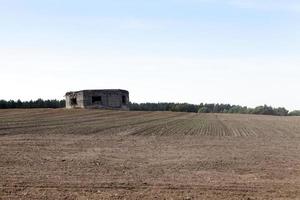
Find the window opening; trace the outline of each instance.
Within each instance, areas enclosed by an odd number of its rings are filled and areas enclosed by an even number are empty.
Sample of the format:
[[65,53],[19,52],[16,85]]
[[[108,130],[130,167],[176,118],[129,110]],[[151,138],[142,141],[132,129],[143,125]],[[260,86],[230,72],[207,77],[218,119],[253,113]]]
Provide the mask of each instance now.
[[95,104],[101,104],[102,102],[102,97],[100,96],[93,96],[92,99],[92,103]]

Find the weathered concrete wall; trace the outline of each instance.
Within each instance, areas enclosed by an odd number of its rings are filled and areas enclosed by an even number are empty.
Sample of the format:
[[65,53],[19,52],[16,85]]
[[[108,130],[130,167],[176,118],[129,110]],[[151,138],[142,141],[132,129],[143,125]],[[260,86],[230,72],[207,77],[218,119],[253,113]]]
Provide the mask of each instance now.
[[[80,92],[70,92],[66,94],[66,108],[83,108],[84,106],[84,100],[83,91],[78,91]],[[76,104],[72,104],[72,99],[76,99]]]
[[[66,95],[66,108],[105,108],[116,109],[129,110],[129,95],[128,91],[124,90],[82,90],[84,91],[72,92],[68,92]],[[76,105],[74,105],[74,101],[72,104],[72,99],[74,100],[75,97],[76,99]]]

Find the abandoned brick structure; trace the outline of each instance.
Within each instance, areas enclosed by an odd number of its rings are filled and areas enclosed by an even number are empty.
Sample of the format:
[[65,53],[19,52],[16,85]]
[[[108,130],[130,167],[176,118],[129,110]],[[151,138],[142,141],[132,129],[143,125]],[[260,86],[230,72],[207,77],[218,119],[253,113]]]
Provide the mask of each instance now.
[[67,92],[65,96],[66,98],[66,108],[95,108],[112,109],[129,110],[129,92],[125,90],[115,89],[110,89],[108,90],[85,90],[73,92]]

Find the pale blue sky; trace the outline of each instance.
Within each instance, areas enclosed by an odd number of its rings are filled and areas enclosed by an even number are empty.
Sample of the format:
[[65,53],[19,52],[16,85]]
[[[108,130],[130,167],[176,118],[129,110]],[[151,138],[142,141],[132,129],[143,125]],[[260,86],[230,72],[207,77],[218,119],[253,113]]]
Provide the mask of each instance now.
[[0,63],[1,77],[0,82],[1,92],[0,99],[17,99],[56,98],[61,99],[66,91],[99,88],[121,88],[130,90],[131,102],[152,102],[227,103],[254,106],[265,104],[276,106],[284,106],[290,109],[300,109],[300,22],[300,1],[290,0],[153,0],[113,0],[107,1],[91,0],[0,0]]

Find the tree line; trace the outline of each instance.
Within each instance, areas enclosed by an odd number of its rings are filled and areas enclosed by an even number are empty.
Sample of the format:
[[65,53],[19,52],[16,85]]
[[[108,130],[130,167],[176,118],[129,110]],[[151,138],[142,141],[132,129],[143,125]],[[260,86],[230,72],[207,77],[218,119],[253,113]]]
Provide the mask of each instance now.
[[285,116],[300,116],[300,111],[294,111],[290,112],[283,107],[275,108],[266,105],[253,108],[251,108],[244,106],[225,104],[204,104],[202,103],[198,105],[195,104],[181,103],[130,103],[130,110],[141,111],[165,111],[182,112],[205,113],[225,113],[248,114],[266,115]]
[[32,100],[28,101],[24,101],[18,100],[17,101],[11,100],[8,101],[4,100],[0,100],[0,109],[17,108],[61,108],[65,107],[65,100],[48,100],[38,99],[34,101]]
[[[129,105],[130,110],[137,111],[166,111],[181,112],[204,113],[225,113],[248,114],[270,115],[281,116],[300,116],[300,111],[294,111],[290,112],[283,107],[275,108],[267,105],[251,108],[244,106],[225,104],[205,104],[203,103],[199,104],[177,103],[134,103],[130,102]],[[48,100],[38,99],[36,100],[25,101],[17,100],[18,101],[10,100],[8,101],[4,100],[0,100],[0,109],[19,108],[65,108],[65,100]]]

